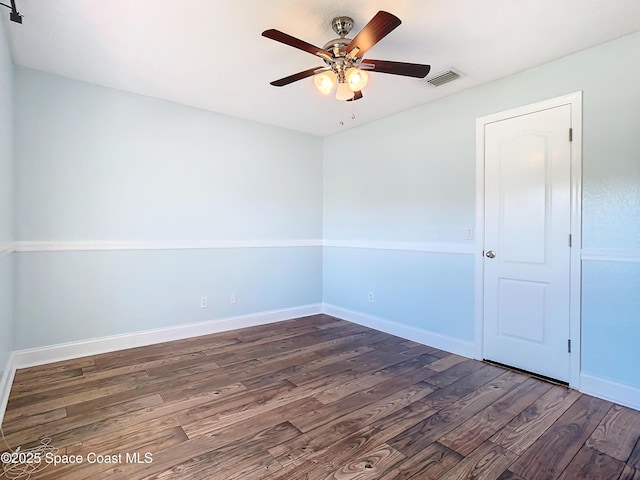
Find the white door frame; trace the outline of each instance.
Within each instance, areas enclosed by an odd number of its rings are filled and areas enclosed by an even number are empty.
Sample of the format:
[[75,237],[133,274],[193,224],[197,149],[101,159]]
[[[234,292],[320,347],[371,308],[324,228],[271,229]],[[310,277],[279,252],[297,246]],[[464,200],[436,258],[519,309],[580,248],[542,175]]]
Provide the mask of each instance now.
[[483,359],[484,295],[484,265],[485,185],[485,146],[484,135],[485,125],[502,120],[564,105],[571,105],[571,125],[573,136],[571,144],[571,221],[570,230],[572,237],[572,246],[570,256],[570,330],[571,350],[569,362],[569,384],[572,388],[579,389],[581,346],[581,239],[582,183],[582,90],[574,93],[524,106],[478,118],[476,122],[476,226],[475,261],[475,355],[478,360]]

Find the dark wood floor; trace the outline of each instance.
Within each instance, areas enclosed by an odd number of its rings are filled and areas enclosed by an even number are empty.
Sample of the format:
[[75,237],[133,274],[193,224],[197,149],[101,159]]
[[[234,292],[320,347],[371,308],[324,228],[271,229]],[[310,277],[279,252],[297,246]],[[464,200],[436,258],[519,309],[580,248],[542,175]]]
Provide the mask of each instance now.
[[[41,436],[48,436],[60,455],[80,455],[84,463],[49,466],[31,479],[304,479],[493,479],[508,480],[573,479],[640,480],[640,413],[566,388],[322,315],[280,323],[106,354],[17,371],[3,427],[11,446],[33,447]],[[126,453],[151,454],[152,463],[127,463]],[[118,463],[89,463],[90,453],[105,455]]]

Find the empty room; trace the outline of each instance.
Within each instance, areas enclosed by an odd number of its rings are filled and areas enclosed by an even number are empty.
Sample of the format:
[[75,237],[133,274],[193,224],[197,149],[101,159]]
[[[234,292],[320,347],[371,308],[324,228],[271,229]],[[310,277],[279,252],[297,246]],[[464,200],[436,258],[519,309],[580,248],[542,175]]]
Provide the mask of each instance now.
[[640,480],[640,3],[636,0],[541,0],[537,2],[453,0],[268,0],[111,0],[1,0],[0,13],[0,480],[165,479]]

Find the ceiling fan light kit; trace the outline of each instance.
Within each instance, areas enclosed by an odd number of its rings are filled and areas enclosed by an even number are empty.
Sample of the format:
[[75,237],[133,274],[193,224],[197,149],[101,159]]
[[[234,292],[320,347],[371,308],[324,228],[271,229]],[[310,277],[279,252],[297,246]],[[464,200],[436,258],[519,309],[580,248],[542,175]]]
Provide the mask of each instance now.
[[346,37],[354,26],[353,18],[343,16],[334,18],[331,24],[333,29],[340,37],[328,42],[320,48],[275,29],[263,31],[263,36],[310,53],[322,59],[326,66],[311,69],[271,82],[273,86],[281,87],[313,75],[315,87],[324,95],[329,95],[336,84],[336,99],[343,101],[353,101],[363,98],[362,91],[368,82],[368,72],[392,74],[417,78],[424,78],[429,73],[430,65],[378,60],[365,59],[364,55],[367,51],[401,24],[401,19],[387,12],[379,11],[367,25],[352,40]]
[[346,101],[354,97],[354,91],[350,87],[348,83],[344,81],[340,82],[339,80],[336,91],[336,99],[342,101]]
[[346,82],[348,83],[350,89],[354,92],[362,90],[366,86],[368,79],[368,75],[365,70],[361,70],[355,67],[350,67],[347,71],[345,75]]
[[316,74],[314,77],[314,83],[316,87],[321,93],[326,95],[330,94],[337,80],[337,77],[335,73],[331,71],[326,71]]

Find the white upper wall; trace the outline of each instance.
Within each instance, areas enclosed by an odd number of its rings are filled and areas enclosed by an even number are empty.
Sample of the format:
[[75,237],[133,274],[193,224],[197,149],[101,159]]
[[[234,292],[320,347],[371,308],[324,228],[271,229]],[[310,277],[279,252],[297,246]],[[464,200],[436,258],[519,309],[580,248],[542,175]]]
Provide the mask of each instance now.
[[4,23],[0,22],[0,252],[4,246],[13,240],[13,175],[12,126],[13,122],[12,115],[13,66],[6,35]]
[[89,240],[105,241],[307,239],[320,239],[322,227],[322,140],[316,137],[93,85],[22,68],[16,68],[16,112],[17,239],[22,241]]
[[475,224],[475,123],[477,117],[577,91],[583,90],[583,177],[583,244],[584,248],[640,249],[640,136],[637,129],[640,124],[640,32],[519,74],[466,91],[400,114],[324,139],[324,239],[384,240],[464,243],[465,228]]
[[13,238],[13,210],[14,206],[13,173],[13,149],[12,145],[13,129],[12,108],[13,86],[13,68],[12,61],[8,46],[4,23],[0,21],[0,384],[5,366],[10,353],[14,349],[13,336],[13,260],[12,255],[7,253]]

